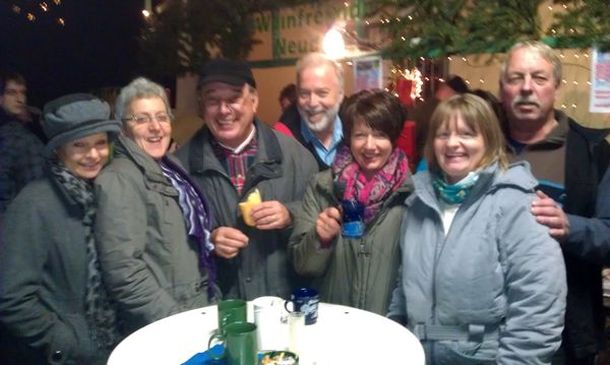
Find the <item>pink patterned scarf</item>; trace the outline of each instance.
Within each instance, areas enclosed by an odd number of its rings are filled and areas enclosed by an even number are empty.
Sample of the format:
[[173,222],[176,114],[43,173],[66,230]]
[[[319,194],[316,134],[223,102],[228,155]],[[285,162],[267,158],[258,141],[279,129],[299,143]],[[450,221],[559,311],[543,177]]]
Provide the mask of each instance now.
[[380,210],[383,203],[388,196],[403,184],[409,174],[408,160],[403,152],[398,148],[394,149],[384,167],[375,174],[368,182],[354,158],[348,146],[343,145],[339,149],[331,168],[332,168],[335,184],[345,187],[342,197],[338,197],[339,199],[352,200],[357,200],[365,206],[364,215],[364,219],[365,223],[369,223],[377,214]]

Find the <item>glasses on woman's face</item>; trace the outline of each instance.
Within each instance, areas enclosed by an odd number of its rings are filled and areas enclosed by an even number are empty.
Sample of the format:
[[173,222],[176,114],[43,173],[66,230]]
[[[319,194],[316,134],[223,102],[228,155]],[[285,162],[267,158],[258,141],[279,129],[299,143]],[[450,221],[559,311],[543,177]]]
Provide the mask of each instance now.
[[145,125],[149,124],[153,122],[153,120],[161,124],[170,124],[171,120],[170,116],[166,113],[158,113],[154,115],[146,114],[134,114],[124,119],[124,121],[131,121],[138,125]]

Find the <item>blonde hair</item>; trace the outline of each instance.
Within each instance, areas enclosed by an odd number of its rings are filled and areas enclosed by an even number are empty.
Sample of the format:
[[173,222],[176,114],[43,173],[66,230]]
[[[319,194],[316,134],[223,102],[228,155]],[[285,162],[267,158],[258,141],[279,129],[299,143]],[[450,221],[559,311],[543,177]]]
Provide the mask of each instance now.
[[506,169],[508,165],[508,159],[505,150],[505,139],[499,121],[489,105],[484,99],[472,94],[460,94],[454,96],[439,104],[432,115],[430,121],[430,126],[424,149],[424,154],[431,171],[441,171],[434,150],[434,140],[438,130],[444,126],[455,116],[459,114],[466,125],[474,131],[481,134],[483,138],[485,146],[485,152],[477,168],[484,168],[497,161],[501,169]]

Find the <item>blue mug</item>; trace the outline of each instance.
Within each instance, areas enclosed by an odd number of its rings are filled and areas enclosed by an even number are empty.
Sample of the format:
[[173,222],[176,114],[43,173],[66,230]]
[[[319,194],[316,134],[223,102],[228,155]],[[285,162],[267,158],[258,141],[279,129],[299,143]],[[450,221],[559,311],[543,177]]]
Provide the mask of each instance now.
[[[305,316],[305,324],[310,325],[316,323],[318,316],[319,293],[315,289],[309,288],[298,288],[291,293],[290,299],[285,301],[285,309],[289,312],[303,312]],[[289,302],[293,304],[292,311],[288,307]]]
[[342,214],[342,236],[350,238],[359,238],[363,236],[365,227],[364,220],[364,205],[356,200],[341,200]]

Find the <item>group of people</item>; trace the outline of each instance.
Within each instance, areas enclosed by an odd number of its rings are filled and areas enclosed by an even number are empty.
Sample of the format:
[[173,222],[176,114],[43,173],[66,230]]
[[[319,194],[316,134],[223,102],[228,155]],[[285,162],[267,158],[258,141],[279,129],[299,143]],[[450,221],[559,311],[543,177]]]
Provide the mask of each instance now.
[[[603,347],[604,323],[601,290],[601,267],[610,260],[610,148],[604,138],[610,131],[586,129],[552,107],[561,81],[561,62],[549,47],[535,41],[516,44],[508,53],[501,76],[502,123],[488,102],[473,94],[457,94],[439,102],[428,121],[423,151],[429,169],[412,176],[405,153],[396,145],[408,114],[398,98],[382,90],[367,90],[345,97],[342,67],[319,52],[306,55],[297,63],[296,99],[272,128],[256,117],[259,98],[255,79],[247,63],[223,59],[210,60],[201,70],[196,91],[200,114],[206,125],[174,154],[168,153],[174,116],[163,87],[139,77],[120,91],[112,118],[109,105],[90,94],[70,94],[44,105],[41,122],[48,142],[41,150],[41,177],[2,201],[0,256],[0,326],[7,353],[18,363],[104,363],[112,348],[126,335],[147,324],[177,312],[212,304],[223,298],[253,299],[267,294],[287,298],[294,287],[316,287],[322,301],[352,306],[384,315],[408,327],[423,343],[428,364],[595,364]],[[342,234],[346,200],[360,205],[363,231],[356,235]],[[248,225],[237,206],[256,190],[263,200],[252,208]],[[9,112],[0,121],[0,132],[18,129]],[[292,137],[277,130],[288,129]]]

